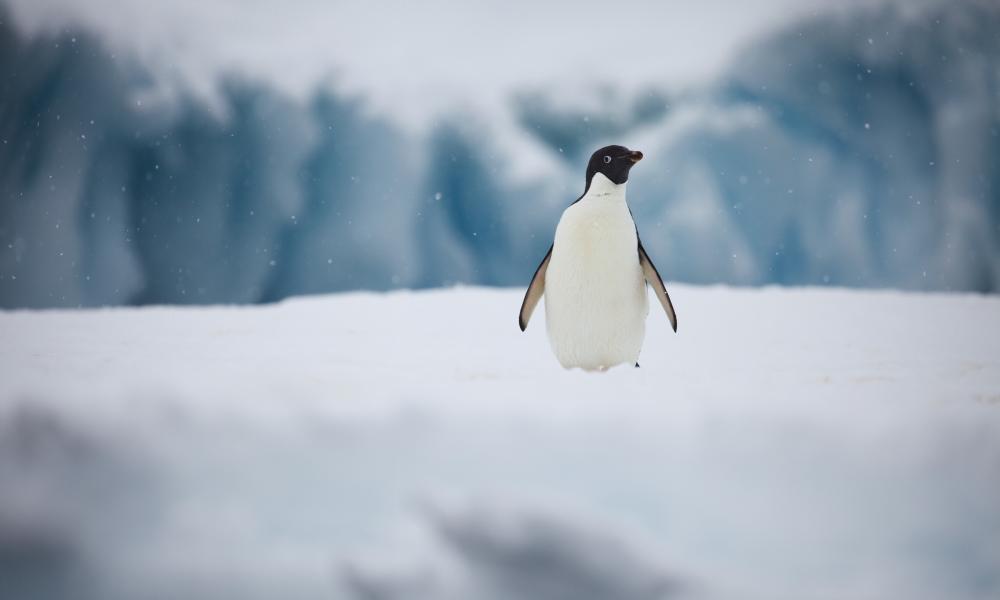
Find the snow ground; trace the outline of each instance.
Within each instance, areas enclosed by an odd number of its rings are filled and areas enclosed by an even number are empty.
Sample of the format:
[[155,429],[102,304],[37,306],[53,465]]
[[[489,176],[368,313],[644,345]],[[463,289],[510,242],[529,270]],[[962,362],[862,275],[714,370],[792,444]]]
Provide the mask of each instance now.
[[541,309],[524,335],[515,326],[522,290],[459,289],[301,298],[263,307],[160,308],[0,312],[0,581],[43,597],[160,598],[266,597],[387,599],[786,598],[996,598],[1000,588],[1000,297],[811,289],[736,289],[669,286],[680,318],[676,336],[659,310],[651,311],[641,368],[594,374],[562,371],[548,350]]

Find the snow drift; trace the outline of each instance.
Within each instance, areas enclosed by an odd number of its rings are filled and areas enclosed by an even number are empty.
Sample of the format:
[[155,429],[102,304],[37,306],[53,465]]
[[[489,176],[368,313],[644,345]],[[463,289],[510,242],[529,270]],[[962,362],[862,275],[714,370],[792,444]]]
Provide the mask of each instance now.
[[640,369],[618,368],[604,374],[562,371],[549,351],[541,320],[522,334],[515,325],[521,290],[470,289],[338,295],[241,308],[144,308],[0,313],[0,353],[0,577],[6,593],[18,598],[341,598],[353,600],[547,600],[707,598],[834,598],[992,599],[1000,593],[1000,318],[1000,299],[983,296],[815,290],[737,290],[677,285],[671,291],[685,325],[677,335],[658,311],[651,314]]

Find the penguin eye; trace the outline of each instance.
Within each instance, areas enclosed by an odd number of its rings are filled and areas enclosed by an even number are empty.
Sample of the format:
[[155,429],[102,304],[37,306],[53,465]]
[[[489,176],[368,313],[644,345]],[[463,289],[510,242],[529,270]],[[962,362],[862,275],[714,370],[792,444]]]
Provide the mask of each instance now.
[[611,156],[606,155],[605,157],[604,155],[604,163],[609,164],[612,160]]

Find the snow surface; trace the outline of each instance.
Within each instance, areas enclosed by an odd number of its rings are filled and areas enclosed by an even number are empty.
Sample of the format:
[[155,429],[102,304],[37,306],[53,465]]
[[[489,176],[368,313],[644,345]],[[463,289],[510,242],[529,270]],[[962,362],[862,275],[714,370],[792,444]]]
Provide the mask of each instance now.
[[558,599],[769,598],[997,598],[1000,580],[1000,298],[982,296],[809,289],[739,289],[670,285],[680,322],[677,335],[657,309],[651,312],[641,369],[619,368],[603,375],[561,370],[548,350],[541,310],[523,335],[515,324],[522,290],[459,289],[308,297],[260,307],[165,308],[0,312],[0,578],[15,597],[140,598]]

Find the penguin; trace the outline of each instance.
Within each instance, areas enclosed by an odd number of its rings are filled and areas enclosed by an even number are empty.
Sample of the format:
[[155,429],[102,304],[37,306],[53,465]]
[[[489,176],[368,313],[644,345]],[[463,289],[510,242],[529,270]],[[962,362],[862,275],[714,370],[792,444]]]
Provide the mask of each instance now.
[[626,186],[631,168],[643,158],[643,153],[618,145],[602,147],[592,154],[587,167],[584,193],[563,212],[556,229],[553,243],[537,268],[524,296],[518,320],[521,331],[525,330],[538,302],[544,294],[547,331],[553,353],[563,368],[604,371],[619,364],[638,364],[648,312],[647,285],[653,289],[675,332],[677,328],[676,314],[662,279],[643,246],[626,200]]

